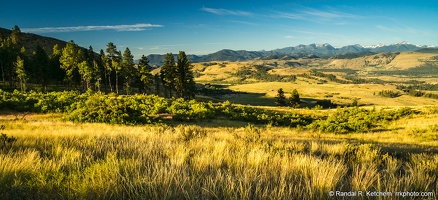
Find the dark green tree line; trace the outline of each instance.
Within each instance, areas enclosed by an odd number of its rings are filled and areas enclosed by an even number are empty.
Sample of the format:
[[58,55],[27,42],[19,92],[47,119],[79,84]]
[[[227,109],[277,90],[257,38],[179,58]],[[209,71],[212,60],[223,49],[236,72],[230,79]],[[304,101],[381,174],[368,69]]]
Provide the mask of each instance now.
[[50,56],[44,46],[38,46],[31,52],[27,52],[22,45],[21,31],[16,25],[8,37],[0,35],[0,86],[7,87],[11,90],[18,88],[23,91],[37,89],[43,91],[66,88],[83,91],[88,90],[131,94],[132,93],[153,93],[167,97],[174,97],[188,99],[194,98],[196,87],[191,63],[184,51],[180,51],[177,57],[171,53],[166,54],[163,65],[159,73],[153,73],[147,57],[143,55],[137,65],[134,61],[134,57],[128,47],[123,52],[119,51],[114,43],[108,42],[106,50],[100,50],[99,54],[95,53],[91,46],[87,49],[80,47],[73,41],[68,42],[64,48],[60,49],[59,45],[53,46],[53,52]]

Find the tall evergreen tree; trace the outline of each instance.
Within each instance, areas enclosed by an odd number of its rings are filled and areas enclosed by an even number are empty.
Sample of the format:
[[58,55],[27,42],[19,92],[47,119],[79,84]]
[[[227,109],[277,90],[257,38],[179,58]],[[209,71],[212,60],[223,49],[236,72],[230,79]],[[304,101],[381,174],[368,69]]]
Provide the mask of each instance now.
[[76,83],[78,71],[78,66],[83,60],[83,55],[81,50],[77,44],[76,45],[72,39],[69,43],[67,43],[65,48],[63,48],[61,57],[60,58],[61,68],[65,70],[66,72],[66,79],[71,83],[75,84],[76,87],[77,83],[77,81]]
[[26,90],[26,81],[28,80],[28,76],[25,69],[24,64],[24,60],[17,56],[17,60],[15,64],[17,77],[19,81],[20,85],[20,88],[22,92],[25,92]]
[[150,67],[149,62],[146,56],[142,55],[142,56],[137,67],[138,69],[138,78],[140,82],[140,89],[146,92],[147,92],[152,82],[152,76],[150,72]]
[[91,82],[93,82],[95,87],[95,90],[100,91],[103,78],[103,68],[100,56],[96,56],[96,54],[94,51],[92,46],[89,46],[89,48],[87,52],[88,53],[87,58],[89,64],[93,71],[92,78]]
[[81,77],[82,82],[83,82],[86,89],[91,89],[91,85],[90,84],[92,79],[94,75],[94,69],[90,64],[89,62],[85,60],[78,64],[78,71]]
[[190,98],[194,97],[195,91],[196,90],[193,73],[191,68],[191,64],[186,55],[184,51],[180,51],[178,55],[176,73],[175,84],[175,88],[177,92],[178,97],[186,99],[190,99]]
[[301,102],[299,94],[297,90],[295,89],[294,89],[291,94],[291,97],[289,98],[290,106],[293,107],[299,107]]
[[172,53],[167,53],[164,57],[164,62],[162,68],[161,66],[160,75],[161,79],[163,83],[163,85],[166,91],[165,90],[165,96],[167,96],[167,94],[166,93],[169,92],[169,96],[167,97],[172,97],[172,91],[175,87],[175,79],[177,78],[175,62],[174,57]]
[[107,73],[108,83],[110,87],[111,93],[113,90],[112,84],[111,80],[112,72],[115,72],[115,84],[117,94],[118,92],[118,70],[120,61],[119,57],[116,45],[115,46],[112,42],[108,42],[106,52],[107,54],[105,58],[105,65]]
[[115,85],[116,93],[119,94],[119,76],[122,70],[122,56],[121,51],[117,51],[111,62],[115,73]]
[[136,73],[136,69],[134,68],[135,64],[134,61],[134,57],[131,52],[129,48],[126,48],[123,54],[122,64],[122,68],[121,73],[123,74],[125,89],[127,94],[129,94],[131,91],[131,87],[134,81],[134,77]]
[[100,66],[101,72],[102,70],[103,76],[104,90],[107,91],[108,91],[108,83],[110,83],[108,75],[109,74],[108,71],[107,62],[107,58],[103,49],[101,49],[100,52],[99,57],[100,55],[100,64],[102,64],[102,66]]
[[[92,46],[88,46],[90,47],[85,51],[85,60],[87,61],[87,65],[85,69],[85,71],[82,71],[82,75],[87,75],[82,77],[86,84],[87,86],[87,90],[92,88],[93,84],[94,85],[96,90],[100,91],[100,87],[102,79],[100,68],[98,63],[100,59],[99,58],[95,53]],[[85,66],[84,64],[81,66]]]
[[10,36],[10,37],[13,43],[13,44],[17,45],[21,45],[21,32],[20,28],[16,25],[12,28],[12,32]]
[[277,94],[275,98],[275,103],[280,106],[285,106],[286,104],[286,98],[284,92],[282,88],[280,88],[279,90],[278,88]]

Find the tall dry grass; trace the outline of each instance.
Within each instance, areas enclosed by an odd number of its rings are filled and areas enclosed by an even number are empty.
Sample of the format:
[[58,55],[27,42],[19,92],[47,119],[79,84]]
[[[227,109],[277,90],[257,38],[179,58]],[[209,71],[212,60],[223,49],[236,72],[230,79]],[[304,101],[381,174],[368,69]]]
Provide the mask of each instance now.
[[3,132],[18,139],[10,148],[0,150],[0,199],[327,199],[330,191],[347,191],[360,190],[383,191],[437,191],[438,156],[426,154],[413,154],[406,158],[397,158],[384,153],[374,145],[322,140],[288,140],[285,136],[295,137],[304,134],[295,130],[276,128],[264,128],[251,126],[240,128],[205,128],[193,125],[165,126],[120,126],[100,124],[78,124],[49,120],[22,121],[2,120],[6,128]]

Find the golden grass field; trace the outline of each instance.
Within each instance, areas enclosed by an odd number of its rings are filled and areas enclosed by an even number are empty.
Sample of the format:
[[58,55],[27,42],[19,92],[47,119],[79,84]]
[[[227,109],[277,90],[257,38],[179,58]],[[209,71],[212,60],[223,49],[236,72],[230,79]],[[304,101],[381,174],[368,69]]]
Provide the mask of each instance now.
[[[231,126],[233,122],[219,122],[212,128],[209,122],[203,122],[198,125],[127,126],[85,123],[81,124],[61,121],[59,115],[47,115],[27,115],[24,120],[16,120],[14,115],[0,115],[0,123],[6,127],[2,132],[18,139],[13,145],[1,150],[0,175],[0,199],[198,199],[327,199],[330,191],[363,191],[392,192],[392,199],[407,199],[400,196],[395,196],[395,192],[413,191],[424,192],[425,198],[434,199],[438,188],[436,171],[438,170],[438,134],[430,130],[430,126],[436,124],[438,114],[430,114],[399,120],[387,126],[395,130],[372,133],[359,133],[340,135],[277,127]],[[218,124],[230,124],[225,127]]]
[[272,103],[271,105],[275,105],[273,98],[277,95],[277,91],[280,87],[286,92],[286,96],[289,96],[293,89],[297,89],[301,98],[318,99],[330,99],[336,103],[345,104],[351,104],[354,98],[359,99],[359,103],[370,106],[414,106],[437,105],[438,100],[427,98],[421,98],[405,95],[395,98],[387,98],[376,95],[379,91],[386,90],[396,90],[396,87],[392,85],[366,84],[339,84],[335,83],[323,84],[310,83],[302,81],[301,82],[300,77],[296,83],[276,82],[268,82],[244,84],[229,86],[231,90],[249,92],[262,94],[262,97],[269,98]]

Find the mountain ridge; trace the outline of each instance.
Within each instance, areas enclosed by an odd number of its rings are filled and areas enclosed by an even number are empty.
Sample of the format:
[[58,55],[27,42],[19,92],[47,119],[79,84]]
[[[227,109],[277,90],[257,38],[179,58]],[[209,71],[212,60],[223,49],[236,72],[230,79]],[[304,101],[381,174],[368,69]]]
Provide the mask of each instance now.
[[[21,33],[22,39],[22,46],[24,46],[27,54],[30,55],[35,51],[37,46],[43,47],[49,56],[53,53],[53,46],[57,43],[60,49],[61,49],[65,47],[68,42],[58,39],[50,37],[43,36],[31,33],[27,33],[23,32]],[[4,37],[8,37],[12,32],[11,30],[3,28],[0,27],[0,35]]]
[[[409,52],[420,51],[424,49],[436,49],[423,45],[414,45],[404,41],[399,43],[387,45],[382,45],[382,44],[365,47],[358,44],[350,45],[339,47],[334,47],[328,43],[320,44],[313,43],[307,45],[301,44],[294,47],[287,47],[266,51],[265,50],[259,51],[235,50],[227,49],[223,49],[213,53],[205,55],[190,55],[192,62],[229,61],[233,62],[238,61],[244,61],[258,58],[263,59],[276,59],[286,57],[298,58],[299,57],[318,57],[327,58],[334,57],[341,58],[343,54],[347,57],[362,55],[367,55],[380,53],[403,52]],[[151,65],[161,65],[163,62],[164,55],[152,54],[148,56]]]
[[[192,54],[186,56],[193,62],[227,61],[235,62],[236,61],[245,61],[259,58],[260,59],[277,59],[282,58],[317,57],[328,58],[347,54],[345,57],[364,55],[375,53],[396,52],[409,52],[413,51],[434,52],[438,51],[437,48],[430,48],[430,46],[422,45],[414,45],[404,41],[395,44],[385,45],[381,44],[369,46],[362,46],[358,44],[350,45],[339,47],[335,47],[328,43],[318,44],[314,43],[306,45],[302,44],[292,47],[292,46],[265,51],[266,50],[257,51],[239,50],[223,49],[216,52],[204,55],[196,55]],[[38,45],[44,48],[49,55],[52,53],[52,49],[55,44],[58,44],[60,48],[64,48],[67,42],[59,39],[39,35],[31,33],[26,33],[22,32],[22,42],[28,54],[30,54],[35,50]],[[150,65],[160,66],[163,64],[164,54],[148,54],[148,58]],[[0,34],[7,37],[12,31],[4,28],[0,28]]]

